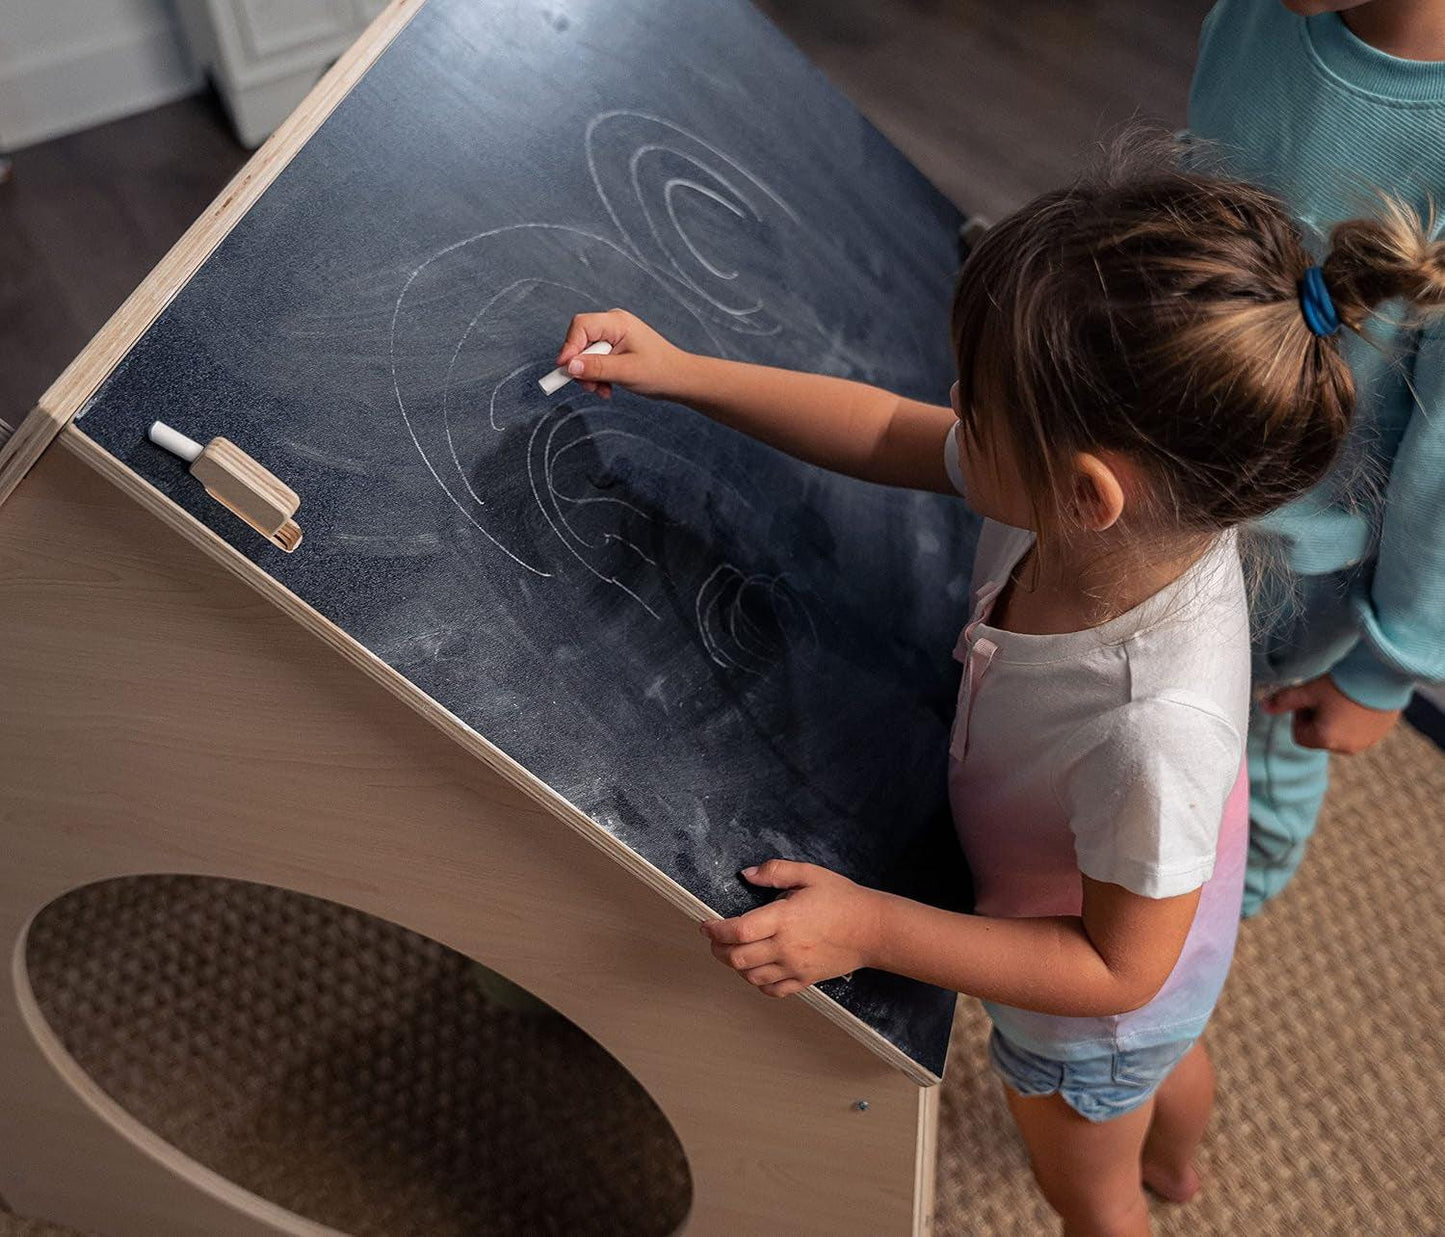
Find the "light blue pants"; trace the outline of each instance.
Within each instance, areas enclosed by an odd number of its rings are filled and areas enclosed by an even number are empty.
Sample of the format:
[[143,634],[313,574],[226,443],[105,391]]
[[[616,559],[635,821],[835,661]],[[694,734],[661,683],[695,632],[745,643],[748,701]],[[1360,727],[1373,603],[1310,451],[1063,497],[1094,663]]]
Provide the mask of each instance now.
[[1266,902],[1283,890],[1301,863],[1328,786],[1328,752],[1300,747],[1292,738],[1293,715],[1268,716],[1255,706],[1251,712],[1247,751],[1250,785],[1250,821],[1249,846],[1241,913],[1245,918],[1256,914]]
[[[1249,918],[1288,884],[1302,860],[1328,786],[1328,753],[1298,746],[1292,735],[1293,715],[1266,715],[1256,704],[1251,713],[1247,752],[1250,787],[1250,835],[1242,914]],[[1277,581],[1262,588],[1256,606],[1257,622],[1266,629],[1255,637],[1254,682],[1256,696],[1324,675],[1351,650],[1360,637],[1347,603],[1358,567],[1330,575],[1294,578],[1292,589]]]

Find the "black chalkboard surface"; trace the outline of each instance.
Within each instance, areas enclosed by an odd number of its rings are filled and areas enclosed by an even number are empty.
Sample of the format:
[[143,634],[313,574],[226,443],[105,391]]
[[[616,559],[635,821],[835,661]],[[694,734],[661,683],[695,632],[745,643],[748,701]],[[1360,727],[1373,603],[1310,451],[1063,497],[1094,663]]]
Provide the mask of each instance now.
[[[607,404],[571,385],[549,398],[538,389],[573,312],[625,305],[687,349],[865,379],[919,398],[944,401],[951,378],[946,319],[959,219],[942,197],[745,0],[430,0],[84,407],[78,427],[655,866],[725,915],[764,901],[736,872],[773,855],[823,863],[863,882],[949,905],[966,898],[967,882],[948,821],[944,765],[955,681],[949,653],[961,621],[975,526],[959,502],[865,485],[800,465],[681,408],[620,393]],[[304,545],[287,557],[232,518],[144,435],[156,417],[202,441],[225,434],[300,492]],[[954,996],[915,982],[864,971],[824,990],[926,1068],[941,1074]]]

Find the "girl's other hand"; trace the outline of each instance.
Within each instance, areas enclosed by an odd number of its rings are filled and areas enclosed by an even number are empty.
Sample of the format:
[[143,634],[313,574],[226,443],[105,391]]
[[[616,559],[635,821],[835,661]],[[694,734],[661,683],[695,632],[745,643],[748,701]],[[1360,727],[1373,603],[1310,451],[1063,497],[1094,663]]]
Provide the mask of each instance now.
[[1265,698],[1260,706],[1269,714],[1294,713],[1293,737],[1300,746],[1346,755],[1357,754],[1373,746],[1385,736],[1402,715],[1400,710],[1377,710],[1357,703],[1338,689],[1327,674],[1300,685],[1283,689]]
[[[622,385],[639,394],[664,398],[679,387],[679,372],[690,355],[676,347],[634,315],[622,309],[613,309],[603,313],[579,314],[572,319],[563,345],[557,356],[557,365],[564,368],[587,390],[610,398],[614,384]],[[601,340],[613,345],[610,355],[580,355],[585,348]]]
[[775,859],[741,873],[753,885],[787,890],[772,903],[732,919],[701,924],[702,933],[710,939],[713,956],[768,996],[784,997],[816,983],[868,966],[880,919],[878,907],[884,895],[862,887],[836,873],[814,865]]

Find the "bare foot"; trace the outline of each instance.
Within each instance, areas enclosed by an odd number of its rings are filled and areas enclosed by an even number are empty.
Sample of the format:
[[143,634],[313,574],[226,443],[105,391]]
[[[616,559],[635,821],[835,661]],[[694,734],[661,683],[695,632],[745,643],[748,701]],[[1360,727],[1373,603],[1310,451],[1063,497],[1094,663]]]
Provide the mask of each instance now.
[[1143,1183],[1148,1190],[1165,1201],[1178,1204],[1187,1203],[1197,1194],[1202,1184],[1201,1177],[1192,1164],[1185,1165],[1182,1170],[1173,1168],[1166,1169],[1162,1167],[1145,1163],[1143,1167]]

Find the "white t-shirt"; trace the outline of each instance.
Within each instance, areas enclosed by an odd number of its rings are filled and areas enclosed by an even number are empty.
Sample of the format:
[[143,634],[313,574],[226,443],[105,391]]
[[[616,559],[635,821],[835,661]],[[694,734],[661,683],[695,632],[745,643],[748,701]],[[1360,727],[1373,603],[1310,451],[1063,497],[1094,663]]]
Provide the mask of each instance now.
[[964,669],[951,745],[950,794],[955,823],[974,876],[977,913],[1003,917],[1078,915],[1082,904],[1081,873],[1155,899],[1205,889],[1179,964],[1159,995],[1144,1008],[1112,1019],[1057,1018],[991,1005],[989,1011],[1008,1038],[1034,1051],[1063,1060],[1187,1038],[1201,1030],[1226,975],[1238,918],[1247,832],[1247,791],[1242,772],[1250,683],[1248,606],[1234,536],[1225,535],[1175,582],[1129,612],[1095,628],[1053,636],[1002,631],[988,624],[994,600],[1032,543],[1034,534],[989,521],[985,524],[975,561],[971,619],[954,650]]
[[[1173,896],[1202,886],[1213,870],[1224,805],[1236,781],[1243,754],[1249,695],[1248,617],[1243,582],[1232,538],[1224,538],[1180,579],[1139,607],[1097,628],[1057,635],[1030,635],[998,630],[987,623],[993,600],[1032,543],[1032,533],[989,522],[982,533],[974,570],[974,615],[955,652],[966,667],[951,744],[968,817],[1015,820],[1014,840],[1036,834],[1029,822],[1063,815],[1079,872],[1154,899]],[[1016,893],[984,888],[979,900],[1012,907]]]

